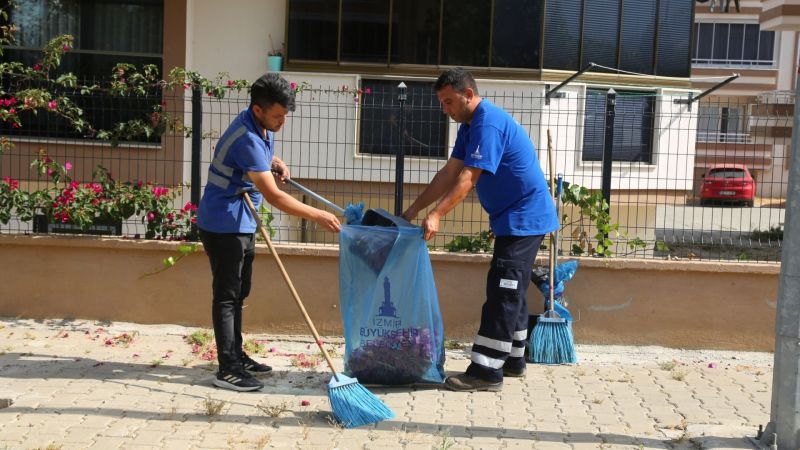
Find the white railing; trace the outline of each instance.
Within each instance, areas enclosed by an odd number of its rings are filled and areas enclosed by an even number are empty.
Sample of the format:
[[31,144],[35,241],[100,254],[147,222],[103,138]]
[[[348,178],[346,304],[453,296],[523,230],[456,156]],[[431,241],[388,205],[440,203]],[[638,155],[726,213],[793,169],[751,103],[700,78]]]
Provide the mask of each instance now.
[[753,60],[731,59],[722,59],[714,58],[710,59],[692,58],[692,66],[708,66],[719,67],[742,68],[773,68],[777,66],[774,60]]
[[704,131],[698,131],[697,136],[697,142],[714,143],[751,143],[751,136],[747,133],[728,133]]

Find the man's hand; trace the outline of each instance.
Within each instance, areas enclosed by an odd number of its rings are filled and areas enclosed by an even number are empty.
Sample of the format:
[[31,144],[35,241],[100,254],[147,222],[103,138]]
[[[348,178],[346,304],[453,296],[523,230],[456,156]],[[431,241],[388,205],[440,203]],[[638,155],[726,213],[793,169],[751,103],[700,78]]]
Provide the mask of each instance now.
[[271,164],[271,170],[277,182],[279,181],[285,183],[285,180],[291,178],[289,168],[279,157],[273,156]]
[[423,229],[423,236],[426,241],[434,237],[439,230],[440,218],[439,214],[434,211],[429,213],[423,221],[421,225]]
[[318,210],[318,214],[314,219],[315,222],[325,229],[332,232],[338,232],[341,230],[341,226],[340,222],[336,216],[326,211]]

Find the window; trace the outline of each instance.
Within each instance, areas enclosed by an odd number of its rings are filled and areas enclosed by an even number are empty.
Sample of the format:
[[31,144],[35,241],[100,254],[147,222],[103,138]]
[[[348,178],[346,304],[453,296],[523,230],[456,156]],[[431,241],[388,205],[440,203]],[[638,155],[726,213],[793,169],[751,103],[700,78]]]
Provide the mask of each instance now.
[[591,62],[610,67],[617,67],[617,62],[620,0],[592,0],[585,3],[582,60],[581,68]]
[[[652,147],[653,137],[655,96],[651,93],[628,91],[617,91],[614,122],[613,126],[614,134],[612,152],[612,160],[622,162],[635,162],[652,163]],[[582,161],[602,161],[604,144],[606,113],[606,90],[591,89],[587,90],[585,114]]]
[[444,0],[442,28],[442,39],[441,64],[447,65],[470,66],[480,66],[485,67],[489,65],[488,56],[489,51],[491,14],[491,2],[483,0]]
[[339,6],[338,1],[322,0],[293,0],[289,2],[288,60],[295,59],[329,61],[335,61],[337,57],[338,23]]
[[581,24],[583,0],[547,0],[546,11],[544,42],[544,68],[578,70],[581,33]]
[[[694,2],[690,0],[544,0],[546,4],[544,24],[544,69],[578,70],[593,62],[605,66],[638,73],[680,77],[689,77],[690,50],[687,38],[691,32]],[[609,71],[597,67],[595,71]]]
[[40,58],[41,50],[51,38],[64,34],[70,34],[75,37],[74,48],[63,57],[61,66],[63,71],[75,73],[80,78],[108,78],[114,63],[126,62],[138,65],[154,64],[161,68],[163,43],[163,0],[122,0],[118,1],[104,0],[17,0],[17,7],[10,10],[11,21],[17,25],[18,31],[15,45],[7,47],[3,60],[20,61],[31,66]]
[[679,77],[688,77],[690,70],[690,37],[692,30],[693,19],[694,1],[690,0],[660,0],[659,5],[657,37],[657,52],[655,74],[664,76]]
[[389,21],[389,3],[384,0],[342,0],[342,42],[341,57],[342,61],[367,62],[385,62],[387,58]]
[[331,0],[289,0],[288,61],[352,62],[387,64],[451,65],[479,67],[539,68],[540,55],[541,16],[542,0]]
[[[402,144],[406,155],[410,156],[443,158],[447,156],[447,117],[442,112],[431,82],[407,82],[407,99],[404,106],[404,138]],[[400,106],[397,99],[397,80],[362,80],[362,90],[370,89],[370,94],[362,96],[360,136],[360,153],[390,155],[394,155],[400,140]]]
[[440,7],[439,3],[426,0],[404,0],[393,2],[392,21],[391,54],[390,63],[397,63],[433,65],[438,63]]
[[656,0],[639,0],[635,2],[623,1],[622,26],[620,48],[620,69],[640,73],[648,73],[652,70],[654,54],[654,46],[656,30]]
[[[19,61],[32,67],[39,59],[42,49],[50,39],[63,34],[70,34],[75,37],[74,46],[62,59],[60,72],[72,72],[83,82],[92,83],[96,80],[108,80],[114,65],[121,62],[134,64],[139,67],[146,64],[154,64],[162,71],[163,33],[163,0],[158,0],[18,0],[16,9],[10,9],[10,21],[19,27],[15,45],[7,46],[0,61]],[[102,94],[78,95],[67,93],[68,97],[83,109],[86,118],[96,129],[110,129],[114,124],[137,118],[148,117],[154,105],[160,103],[160,91],[155,89],[149,96],[137,98],[111,98]],[[63,120],[49,114],[33,114],[25,111],[21,117],[25,128],[13,129],[3,126],[3,133],[31,136],[54,137],[84,137]],[[13,80],[2,80],[7,87]],[[37,86],[27,84],[19,88]]]
[[503,25],[494,27],[493,32],[491,53],[492,55],[492,67],[538,68],[540,59],[540,29],[538,25],[541,17],[541,9],[543,2],[539,0],[495,0],[494,23]]
[[700,142],[722,142],[745,143],[749,141],[749,136],[744,130],[744,119],[743,108],[739,107],[722,107],[715,105],[701,105],[698,111],[698,129],[697,140]]
[[692,63],[696,65],[737,66],[749,67],[753,66],[770,67],[774,66],[775,31],[761,31],[758,24],[699,23],[694,26],[693,56]]

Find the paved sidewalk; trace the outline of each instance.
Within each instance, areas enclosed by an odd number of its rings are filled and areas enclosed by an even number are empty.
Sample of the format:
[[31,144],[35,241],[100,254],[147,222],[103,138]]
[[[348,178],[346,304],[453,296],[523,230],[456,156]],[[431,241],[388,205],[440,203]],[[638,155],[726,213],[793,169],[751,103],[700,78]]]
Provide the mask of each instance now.
[[[325,386],[329,377],[308,337],[249,335],[252,353],[275,368],[273,374],[264,377],[265,390],[254,393],[234,393],[211,386],[215,358],[207,345],[190,345],[184,338],[199,329],[168,325],[160,326],[73,320],[33,320],[0,319],[0,449],[151,448],[449,449],[530,449],[753,448],[746,438],[768,421],[773,355],[762,353],[683,351],[652,347],[578,346],[578,366],[530,366],[524,379],[507,379],[501,393],[458,393],[432,388],[384,388],[372,389],[398,414],[396,419],[360,429],[341,429],[331,421]],[[447,373],[463,372],[469,360],[464,349],[448,350]],[[328,345],[337,352],[336,363],[341,364],[343,342],[332,340]],[[2,399],[14,402],[6,408]]]

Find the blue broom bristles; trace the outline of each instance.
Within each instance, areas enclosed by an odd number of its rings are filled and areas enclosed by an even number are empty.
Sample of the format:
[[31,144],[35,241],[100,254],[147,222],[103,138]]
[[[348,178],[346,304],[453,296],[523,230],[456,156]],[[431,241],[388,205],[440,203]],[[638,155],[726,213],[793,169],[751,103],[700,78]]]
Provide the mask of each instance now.
[[328,386],[328,395],[334,417],[344,428],[352,428],[374,423],[395,417],[394,412],[389,408],[377,397],[359,383],[356,378],[347,377],[341,374],[335,374]]
[[571,325],[571,321],[561,318],[552,318],[540,316],[534,329],[529,342],[530,361],[534,363],[549,364],[573,364],[577,362]]

